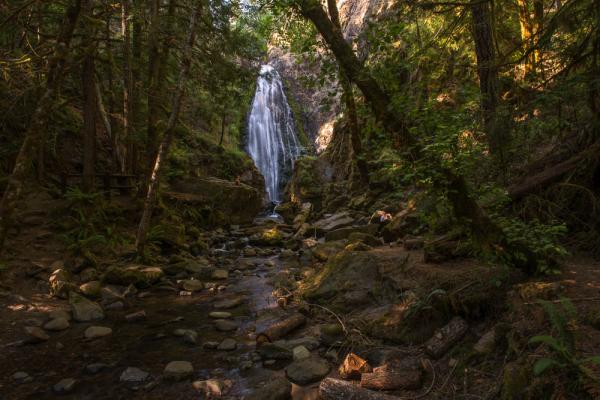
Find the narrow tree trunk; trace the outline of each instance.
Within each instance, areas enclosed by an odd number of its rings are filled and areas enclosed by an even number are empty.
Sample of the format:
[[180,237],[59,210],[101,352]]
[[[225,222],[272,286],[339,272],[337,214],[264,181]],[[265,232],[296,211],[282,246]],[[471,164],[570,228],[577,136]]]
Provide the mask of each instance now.
[[192,50],[195,39],[195,33],[197,21],[201,10],[201,2],[197,2],[190,19],[187,38],[181,60],[180,73],[176,87],[173,94],[171,105],[171,111],[162,140],[155,158],[150,178],[142,216],[140,222],[136,238],[136,247],[138,254],[143,256],[144,248],[156,199],[160,173],[162,165],[168,155],[170,146],[173,139],[174,131],[178,118],[185,89],[185,84],[188,78],[191,62]]
[[[122,0],[121,17],[121,32],[123,36],[123,98],[122,110],[123,120],[122,126],[123,126],[122,134],[124,139],[128,142],[133,141],[132,134],[130,127],[130,113],[131,109],[130,98],[132,82],[131,62],[132,64],[130,45],[131,38],[129,26],[129,0]],[[120,171],[124,172],[125,166],[124,164],[119,164]],[[115,150],[119,147],[115,137]]]
[[[346,74],[342,68],[339,72],[339,80],[342,87],[343,93],[342,97],[346,107],[347,119],[350,132],[350,142],[354,161],[359,171],[361,181],[368,183],[369,179],[366,161],[362,157],[362,147],[359,128],[358,124],[358,120],[351,79]],[[327,0],[328,9],[331,21],[338,32],[343,38],[343,33],[339,16],[339,12],[337,7],[336,0]]]
[[[529,249],[510,244],[502,231],[487,215],[475,201],[463,176],[457,174],[442,165],[441,160],[438,167],[444,179],[435,179],[434,184],[436,188],[445,190],[456,217],[462,223],[470,229],[474,239],[480,242],[480,247],[485,248],[493,247],[505,253],[508,258],[512,258],[515,265],[529,272],[535,267],[535,261]],[[343,38],[340,32],[336,32],[331,21],[327,17],[320,3],[316,0],[297,0],[296,4],[300,7],[301,13],[313,23],[335,56],[338,62],[361,90],[374,111],[376,116],[391,134],[403,128],[402,116],[390,113],[389,99],[377,83],[362,66],[352,51],[351,47]],[[412,156],[419,157],[423,152],[414,138],[410,137],[408,131],[403,130],[404,143],[412,144]],[[518,255],[525,255],[525,261]]]
[[81,9],[81,0],[72,0],[68,8],[60,32],[57,38],[54,53],[49,63],[46,85],[31,119],[29,127],[25,133],[25,137],[15,161],[15,165],[0,203],[0,251],[2,250],[15,208],[20,198],[31,162],[38,149],[41,133],[45,128],[52,107],[57,97],[61,84],[73,34]]
[[499,125],[496,113],[499,99],[498,78],[498,74],[493,37],[493,30],[491,25],[490,6],[489,2],[483,2],[475,0],[471,6],[472,24],[472,32],[475,46],[477,61],[477,68],[480,84],[481,101],[480,101],[486,137],[491,153],[503,166],[505,159],[505,150],[510,139],[508,133],[508,129],[503,129]]
[[519,19],[521,38],[523,48],[527,55],[524,61],[524,71],[526,76],[533,72],[534,68],[534,54],[529,52],[530,47],[531,49],[533,36],[528,0],[517,0],[517,4],[519,12]]
[[[95,173],[96,113],[97,107],[95,87],[95,57],[96,43],[93,37],[94,30],[88,22],[84,31],[85,51],[82,70],[83,108],[83,190],[87,192],[92,192],[94,188]],[[94,0],[86,0],[84,4],[84,15],[92,17]]]
[[221,130],[219,144],[217,145],[222,146],[223,141],[225,132],[226,124],[226,114],[225,110],[223,110],[221,124]]
[[140,109],[141,105],[140,100],[141,67],[142,29],[142,22],[140,0],[134,0],[133,3],[134,8],[133,12],[132,31],[132,57],[130,66],[132,71],[130,85],[130,114],[129,118],[131,122],[130,125],[132,134],[125,138],[127,142],[127,170],[132,174],[136,174],[138,170],[138,155],[139,141],[134,138],[141,130]]

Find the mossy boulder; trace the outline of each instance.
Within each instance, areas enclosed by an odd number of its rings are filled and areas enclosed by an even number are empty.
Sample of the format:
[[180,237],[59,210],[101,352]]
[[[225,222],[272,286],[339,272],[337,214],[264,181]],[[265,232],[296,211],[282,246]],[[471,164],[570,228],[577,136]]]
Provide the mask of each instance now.
[[273,210],[280,215],[284,219],[285,223],[289,224],[293,223],[296,216],[300,210],[299,204],[295,202],[286,202],[277,205]]
[[340,252],[344,249],[347,243],[344,239],[341,241],[334,241],[317,244],[316,246],[311,249],[313,257],[319,261],[325,262],[326,261]]
[[291,201],[300,203],[309,202],[313,205],[316,210],[320,210],[323,202],[324,182],[324,169],[323,160],[313,156],[306,156],[298,158],[295,162],[293,174],[287,189],[287,194]]
[[187,207],[193,208],[198,216],[199,221],[215,226],[250,224],[262,209],[264,200],[263,193],[251,186],[238,182],[233,182],[211,177],[209,178],[192,178],[174,183],[171,187],[173,191],[165,193],[166,198],[180,208]]
[[282,245],[286,236],[282,231],[275,226],[275,227],[266,228],[254,234],[250,237],[250,241],[253,245],[262,246],[273,246]]
[[126,286],[132,284],[139,288],[146,288],[158,282],[164,275],[164,273],[162,269],[158,267],[150,267],[138,265],[131,265],[127,266],[112,266],[107,269],[104,274],[102,280],[104,283],[120,285]]

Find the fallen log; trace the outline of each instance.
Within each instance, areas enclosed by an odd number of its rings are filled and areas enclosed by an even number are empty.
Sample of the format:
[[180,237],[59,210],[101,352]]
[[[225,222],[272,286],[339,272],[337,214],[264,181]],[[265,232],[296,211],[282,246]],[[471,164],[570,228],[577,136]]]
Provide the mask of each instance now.
[[361,378],[360,385],[365,388],[379,390],[413,389],[419,389],[422,385],[422,370],[413,369],[397,370],[396,371],[386,366],[375,368],[372,373],[362,373]]
[[461,317],[454,317],[449,323],[437,331],[432,338],[431,338],[426,342],[425,347],[426,353],[434,359],[439,359],[456,343],[464,336],[468,329],[468,325]]
[[338,371],[340,375],[343,379],[360,379],[361,374],[373,371],[368,362],[357,355],[353,353],[349,353],[344,360]]
[[600,142],[596,142],[583,151],[568,159],[538,173],[527,177],[522,182],[513,185],[508,188],[508,196],[514,201],[518,200],[535,191],[557,182],[563,178],[564,176],[580,167],[580,163],[590,156],[598,159],[598,153],[600,149]]
[[359,386],[357,386],[350,382],[332,378],[326,378],[319,384],[319,399],[324,400],[345,400],[349,399],[356,400],[400,400],[400,397],[385,394],[369,390]]
[[267,342],[272,342],[281,338],[305,323],[306,319],[304,315],[296,313],[274,323],[265,329],[257,333],[256,339],[257,345]]

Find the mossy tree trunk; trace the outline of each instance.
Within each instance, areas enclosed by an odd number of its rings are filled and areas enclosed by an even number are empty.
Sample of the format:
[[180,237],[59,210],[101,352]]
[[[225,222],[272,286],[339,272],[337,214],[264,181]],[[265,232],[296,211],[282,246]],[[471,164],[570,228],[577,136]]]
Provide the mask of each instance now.
[[192,51],[195,40],[195,32],[197,23],[201,9],[201,2],[197,2],[192,13],[190,20],[187,37],[180,64],[180,72],[176,87],[173,93],[171,104],[171,112],[160,145],[156,154],[151,172],[145,199],[143,213],[138,228],[136,239],[136,247],[138,255],[143,256],[145,246],[158,190],[159,178],[163,163],[166,161],[173,138],[176,125],[178,120],[185,89],[185,85],[188,78],[191,65]]

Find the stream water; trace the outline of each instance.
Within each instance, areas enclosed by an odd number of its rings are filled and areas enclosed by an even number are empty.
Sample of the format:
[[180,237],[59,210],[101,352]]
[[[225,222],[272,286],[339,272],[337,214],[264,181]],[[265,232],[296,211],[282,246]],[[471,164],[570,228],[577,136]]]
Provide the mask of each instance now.
[[260,72],[248,122],[248,138],[247,151],[264,177],[266,190],[269,201],[276,203],[281,201],[282,186],[291,173],[294,161],[302,150],[295,131],[293,115],[284,91],[282,80],[278,72],[271,65],[262,65]]

